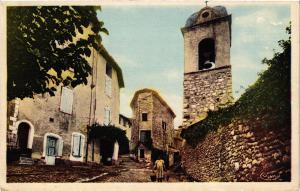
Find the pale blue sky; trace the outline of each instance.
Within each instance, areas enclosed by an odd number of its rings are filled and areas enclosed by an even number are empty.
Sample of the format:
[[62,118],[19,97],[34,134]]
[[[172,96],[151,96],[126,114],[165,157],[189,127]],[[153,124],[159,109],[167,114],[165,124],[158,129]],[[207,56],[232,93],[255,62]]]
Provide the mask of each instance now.
[[[175,127],[181,124],[182,119],[183,71],[184,64],[183,57],[183,37],[180,30],[185,24],[186,19],[193,13],[201,9],[203,5],[176,6],[102,6],[102,11],[98,15],[100,19],[104,21],[106,28],[111,32],[109,36],[103,36],[103,44],[118,63],[122,69],[126,87],[121,90],[121,113],[131,117],[131,110],[129,104],[135,91],[142,88],[152,88],[158,91],[176,113]],[[231,58],[233,81],[233,91],[236,98],[243,92],[241,86],[246,87],[254,82],[258,78],[257,73],[262,71],[265,67],[260,61],[265,57],[272,57],[274,48],[278,50],[277,41],[286,37],[285,29],[290,19],[290,9],[289,5],[284,5],[280,5],[226,6],[228,13],[232,14],[232,35]]]

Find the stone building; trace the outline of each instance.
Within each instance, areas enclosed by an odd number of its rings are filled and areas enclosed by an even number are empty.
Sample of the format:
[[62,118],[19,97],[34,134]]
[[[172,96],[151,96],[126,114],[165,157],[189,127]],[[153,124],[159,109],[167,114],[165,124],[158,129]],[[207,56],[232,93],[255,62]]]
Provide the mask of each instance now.
[[170,154],[171,150],[170,148],[173,143],[174,119],[176,116],[172,109],[168,105],[157,92],[151,89],[143,89],[136,91],[130,105],[132,109],[133,117],[133,122],[131,139],[133,147],[138,159],[144,158],[148,160],[152,159],[153,162],[157,157],[155,153],[158,153],[159,151]]
[[119,116],[119,126],[117,126],[126,132],[126,137],[127,137],[129,141],[129,145],[131,145],[130,140],[131,142],[131,135],[132,121],[131,123],[132,119],[125,116],[121,114]]
[[218,106],[225,104],[232,100],[232,81],[230,59],[231,35],[231,15],[228,15],[225,7],[219,6],[212,7],[206,6],[199,11],[191,15],[187,20],[185,26],[181,29],[184,40],[184,80],[183,123],[183,128],[188,126],[205,118],[209,110],[216,110]]
[[[102,46],[100,51],[92,50],[91,56],[87,59],[92,68],[92,75],[89,76],[87,85],[79,85],[75,88],[62,86],[57,87],[57,91],[53,97],[45,94],[35,95],[34,98],[17,99],[8,103],[8,139],[8,148],[15,146],[21,156],[30,157],[40,159],[45,159],[46,164],[54,164],[56,158],[68,159],[74,161],[84,161],[86,148],[86,138],[87,126],[97,122],[101,124],[113,124],[118,125],[119,121],[120,93],[120,88],[124,87],[122,71],[116,62]],[[90,145],[88,149],[88,161],[92,161],[99,162],[99,145],[94,145],[94,148]],[[65,75],[72,75],[73,71],[69,70]],[[95,156],[91,154],[93,149]]]

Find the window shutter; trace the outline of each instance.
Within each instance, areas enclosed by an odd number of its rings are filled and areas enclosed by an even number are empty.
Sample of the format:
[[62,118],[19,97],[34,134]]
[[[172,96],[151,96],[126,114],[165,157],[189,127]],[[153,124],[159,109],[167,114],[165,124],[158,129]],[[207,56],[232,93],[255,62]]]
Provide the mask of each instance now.
[[80,141],[81,139],[80,144],[81,144],[80,147],[80,157],[83,156],[84,148],[85,143],[85,139],[84,136],[79,136],[81,137]]
[[112,79],[108,76],[106,74],[105,79],[105,91],[106,95],[111,96],[112,88]]
[[73,154],[72,152],[73,156],[79,156],[80,155],[79,151],[80,143],[80,135],[75,135],[77,134],[73,135]]
[[70,89],[66,87],[62,87],[61,98],[60,110],[63,112],[70,114],[72,114],[73,100],[73,91]]
[[111,119],[110,114],[110,109],[109,108],[105,108],[104,120],[104,124],[107,125],[110,123],[111,120],[110,117]]
[[63,150],[63,141],[64,140],[60,139],[58,141],[58,156],[62,156]]

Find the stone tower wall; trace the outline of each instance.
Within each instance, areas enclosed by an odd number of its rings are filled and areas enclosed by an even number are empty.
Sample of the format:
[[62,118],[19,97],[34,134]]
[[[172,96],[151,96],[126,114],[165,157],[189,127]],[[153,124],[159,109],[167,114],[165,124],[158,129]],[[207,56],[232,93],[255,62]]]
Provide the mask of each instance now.
[[186,73],[198,71],[198,45],[203,39],[207,38],[211,38],[215,40],[215,46],[216,60],[215,58],[216,67],[220,67],[230,65],[230,45],[231,41],[230,34],[230,25],[231,15],[226,17],[222,18],[207,24],[203,24],[194,28],[184,28],[182,29],[184,37],[184,64],[185,62],[184,72]]
[[214,110],[221,104],[225,104],[229,102],[232,98],[232,83],[231,66],[223,66],[225,67],[217,68],[212,70],[193,72],[195,73],[186,73],[184,76],[184,90],[183,113],[183,128],[202,119],[206,117],[208,110]]

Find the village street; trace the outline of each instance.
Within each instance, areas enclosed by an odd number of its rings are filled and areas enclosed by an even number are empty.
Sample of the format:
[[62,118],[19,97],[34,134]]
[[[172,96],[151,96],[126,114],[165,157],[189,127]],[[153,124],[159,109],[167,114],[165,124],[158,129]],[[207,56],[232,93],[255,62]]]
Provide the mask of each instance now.
[[[145,163],[140,163],[136,162],[131,159],[127,155],[120,158],[121,162],[122,161],[120,165],[106,166],[88,166],[80,165],[76,166],[60,165],[53,166],[43,165],[39,165],[27,166],[16,164],[7,166],[7,182],[11,183],[16,182],[76,182],[80,183],[97,182],[151,182],[150,176],[152,172],[151,167],[146,167]],[[169,182],[175,182],[188,181],[182,173],[178,173],[170,172]]]

